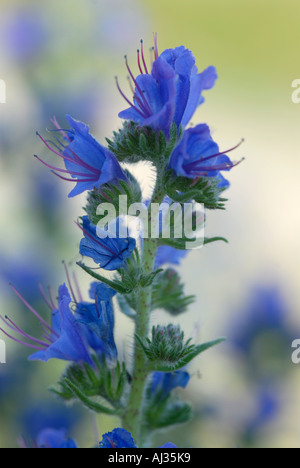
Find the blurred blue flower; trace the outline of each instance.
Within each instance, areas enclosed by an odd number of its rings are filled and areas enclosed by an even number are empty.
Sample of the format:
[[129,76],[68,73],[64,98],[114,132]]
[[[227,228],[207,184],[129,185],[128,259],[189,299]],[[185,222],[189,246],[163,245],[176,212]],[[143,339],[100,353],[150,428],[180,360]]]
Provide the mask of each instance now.
[[252,439],[258,436],[258,431],[266,424],[272,421],[279,413],[281,409],[278,396],[279,396],[279,390],[276,385],[267,385],[263,384],[258,387],[255,394],[257,407],[255,411],[253,411],[251,416],[248,421],[247,421],[243,431],[244,435],[247,439]]
[[[42,338],[38,339],[28,334],[22,330],[7,316],[1,318],[7,327],[22,337],[21,340],[10,335],[2,329],[0,329],[5,335],[17,342],[38,351],[28,357],[29,360],[39,360],[47,362],[50,359],[54,358],[76,362],[85,362],[93,366],[93,362],[79,327],[73,314],[70,309],[71,298],[68,290],[65,284],[59,287],[59,288],[58,308],[43,295],[51,311],[52,319],[51,327],[38,313],[20,294],[15,288],[13,288],[18,296],[32,313],[37,317],[40,322],[43,332]],[[29,341],[23,341],[24,339]]]
[[21,441],[23,448],[56,448],[54,449],[61,448],[77,448],[77,444],[73,439],[67,438],[65,429],[44,428],[38,435],[36,439],[33,444],[33,447],[28,447],[23,439]]
[[0,278],[1,284],[2,282],[5,288],[9,283],[13,283],[17,289],[22,289],[26,290],[26,294],[30,302],[34,302],[40,300],[41,295],[37,285],[40,281],[44,283],[49,280],[49,274],[45,264],[38,256],[31,253],[21,252],[23,253],[18,252],[18,257],[9,256],[9,259],[3,251],[0,255],[0,261],[1,265]]
[[81,228],[84,234],[84,237],[81,241],[79,250],[81,255],[89,257],[93,259],[95,263],[99,264],[100,268],[111,271],[125,267],[127,259],[131,257],[132,253],[136,246],[136,242],[134,238],[130,237],[116,237],[119,233],[120,222],[118,218],[115,225],[115,234],[109,232],[109,227],[106,232],[92,224],[87,216],[82,216],[82,226]]
[[50,401],[45,400],[32,402],[32,400],[28,400],[25,407],[22,408],[18,418],[23,429],[22,432],[28,435],[32,440],[36,440],[40,432],[45,428],[50,428],[58,430],[63,428],[69,433],[76,424],[80,423],[82,414],[79,407],[72,407],[72,409],[62,403],[60,404],[52,400]]
[[103,434],[102,439],[99,444],[99,448],[136,448],[135,443],[131,434],[126,430],[122,428],[116,428],[111,432]]
[[78,322],[84,325],[83,331],[91,348],[103,355],[111,362],[115,362],[117,358],[117,350],[114,339],[114,314],[112,300],[116,293],[113,289],[106,285],[101,283],[94,283],[93,287],[92,287],[94,303],[90,303],[84,302],[77,304],[75,316]]
[[282,338],[288,348],[288,353],[290,353],[290,346],[295,336],[295,331],[288,325],[287,318],[288,310],[287,305],[283,298],[280,290],[277,285],[265,286],[267,287],[259,286],[254,287],[250,293],[249,298],[239,311],[237,315],[230,325],[228,332],[228,341],[247,357],[248,357],[255,344],[257,338],[266,334],[276,335]]
[[[229,182],[224,179],[220,172],[224,170],[230,170],[235,164],[231,162],[229,158],[224,153],[219,151],[219,147],[212,139],[209,128],[206,124],[200,124],[185,131],[180,142],[171,155],[169,164],[169,168],[175,171],[177,176],[192,178],[205,177],[219,177],[219,186],[226,188],[229,186]],[[231,151],[237,147],[227,150],[227,152]]]
[[49,25],[46,19],[45,13],[43,9],[39,9],[36,5],[32,8],[27,5],[23,8],[18,5],[18,8],[11,11],[5,19],[5,23],[1,26],[2,32],[1,36],[3,42],[6,46],[5,51],[15,60],[23,65],[40,57],[44,50],[49,40]]
[[156,371],[152,374],[150,386],[150,392],[151,396],[154,396],[160,400],[162,400],[168,396],[175,388],[180,387],[185,388],[190,380],[190,376],[188,372],[180,370],[179,371],[169,372],[164,372]]
[[149,72],[146,64],[143,51],[143,45],[141,41],[141,54],[138,50],[138,63],[140,74],[135,79],[126,59],[126,65],[134,87],[133,103],[122,92],[117,79],[117,86],[122,95],[129,104],[129,108],[119,113],[119,117],[136,122],[143,126],[148,126],[156,130],[162,130],[168,138],[171,125],[175,123],[178,129],[182,126],[185,127],[189,122],[198,106],[204,101],[202,92],[213,87],[217,78],[215,67],[209,67],[199,74],[195,63],[195,59],[191,52],[183,46],[172,49],[168,49],[158,55],[157,43],[155,38],[153,51],[154,61]]
[[160,448],[177,448],[177,446],[170,442],[165,443],[163,446],[157,447]]
[[[55,118],[52,121],[56,127],[56,130],[63,135],[66,145],[62,143],[56,138],[56,142],[49,142],[45,140],[37,133],[48,149],[63,159],[66,170],[50,165],[37,156],[36,156],[41,162],[51,169],[54,174],[66,181],[77,182],[73,190],[69,194],[70,198],[85,191],[100,187],[102,185],[109,182],[114,183],[121,179],[126,181],[126,177],[114,155],[108,150],[94,139],[89,131],[89,127],[67,115],[66,117],[72,129],[66,131],[60,128]],[[61,175],[58,173],[69,174],[71,179]]]
[[158,247],[156,256],[155,261],[155,268],[159,268],[165,264],[180,265],[181,260],[187,256],[188,250],[183,250],[175,249],[174,247],[168,246],[164,245],[166,246],[160,246]]

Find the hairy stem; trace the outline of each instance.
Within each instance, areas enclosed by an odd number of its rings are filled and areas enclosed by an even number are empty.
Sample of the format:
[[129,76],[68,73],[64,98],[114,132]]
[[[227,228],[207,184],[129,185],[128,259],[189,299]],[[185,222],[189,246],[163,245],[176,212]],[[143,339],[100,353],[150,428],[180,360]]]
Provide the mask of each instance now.
[[[143,406],[145,389],[149,371],[147,363],[147,359],[143,350],[135,337],[134,348],[134,357],[131,389],[124,416],[123,417],[123,427],[130,431],[138,447],[141,441],[142,418],[143,412]],[[138,308],[136,316],[135,333],[144,341],[149,332],[149,323],[151,306],[152,290],[152,286],[144,287],[140,286],[137,292],[138,302]],[[148,237],[143,240],[143,250],[142,255],[143,273],[146,275],[153,273],[155,258],[158,246],[158,239],[151,238],[150,229]],[[156,203],[160,204],[163,200],[164,196],[164,192],[162,187],[160,175],[162,172],[158,172],[156,186],[152,198],[151,203]],[[148,219],[150,225],[151,217],[151,210],[149,206],[149,214]]]

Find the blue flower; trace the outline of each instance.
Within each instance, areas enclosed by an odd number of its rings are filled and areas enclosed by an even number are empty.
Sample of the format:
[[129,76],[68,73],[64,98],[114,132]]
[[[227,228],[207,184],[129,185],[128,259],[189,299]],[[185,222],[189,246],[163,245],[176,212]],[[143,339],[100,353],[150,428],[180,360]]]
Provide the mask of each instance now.
[[79,323],[83,324],[83,332],[86,337],[90,347],[99,353],[104,355],[111,362],[115,362],[117,358],[117,350],[114,339],[114,314],[112,302],[112,299],[116,293],[113,289],[106,285],[101,283],[93,283],[91,287],[91,297],[96,302],[92,303],[82,302],[78,304],[75,315]]
[[[114,155],[107,149],[95,140],[89,132],[89,127],[83,123],[75,120],[67,115],[66,117],[72,129],[66,131],[60,128],[55,118],[52,121],[56,127],[56,130],[63,135],[66,145],[62,143],[56,138],[56,142],[49,142],[44,139],[37,133],[41,139],[50,150],[64,160],[65,169],[52,166],[36,156],[43,164],[52,169],[53,173],[64,180],[78,183],[69,194],[70,198],[87,190],[91,190],[107,183],[116,183],[119,179],[126,180],[126,177]],[[67,173],[71,175],[71,179],[60,175],[59,173]]]
[[16,61],[20,63],[23,67],[31,63],[32,67],[32,61],[39,59],[44,52],[46,47],[50,40],[49,35],[50,29],[44,9],[38,8],[38,5],[30,6],[27,3],[25,7],[20,6],[16,9],[12,10],[1,25],[1,40],[5,45],[5,49]]
[[[4,322],[6,326],[22,337],[22,340],[15,338],[2,329],[0,329],[6,336],[30,348],[37,350],[35,353],[29,356],[28,360],[38,360],[47,362],[50,359],[55,358],[63,360],[72,361],[77,363],[84,362],[92,366],[93,364],[87,345],[74,316],[70,308],[71,298],[67,287],[64,283],[59,289],[58,307],[53,303],[52,299],[48,300],[42,290],[42,293],[52,313],[52,322],[50,326],[38,313],[20,294],[15,288],[13,288],[18,296],[32,313],[37,317],[40,322],[43,332],[42,338],[38,339],[28,334],[19,328],[9,317],[1,318]],[[29,341],[23,341],[24,338]]]
[[263,426],[276,418],[280,412],[281,408],[280,401],[280,388],[276,387],[273,382],[272,385],[268,385],[264,384],[260,385],[255,394],[256,400],[256,409],[252,410],[251,415],[248,421],[245,421],[244,435],[248,438],[252,438],[258,435],[258,433]]
[[77,448],[76,442],[72,439],[66,437],[66,431],[63,429],[58,429],[46,428],[40,432],[37,438],[36,442],[37,448]]
[[128,431],[122,428],[116,428],[111,432],[103,434],[102,439],[99,444],[99,448],[136,448],[136,446],[132,436]]
[[190,380],[190,376],[188,372],[180,370],[179,371],[169,372],[165,372],[155,371],[152,375],[151,379],[150,392],[152,396],[155,396],[162,400],[168,396],[174,388],[180,387],[185,388]]
[[[238,315],[230,325],[230,330],[228,333],[228,341],[246,356],[246,360],[250,359],[251,350],[253,351],[259,338],[265,334],[273,336],[273,340],[277,342],[277,346],[284,346],[285,350],[280,352],[285,352],[288,357],[290,350],[290,344],[293,340],[296,332],[289,325],[287,321],[287,305],[284,300],[282,294],[277,285],[272,285],[265,287],[259,285],[252,288],[249,297],[242,311],[238,310]],[[266,338],[265,342],[266,350],[270,344]]]
[[[229,186],[229,182],[223,178],[219,171],[229,170],[237,164],[231,162],[228,156],[219,151],[219,147],[212,139],[209,128],[206,124],[200,124],[185,131],[179,144],[173,151],[170,158],[169,167],[175,172],[177,176],[185,177],[195,179],[201,177],[215,177],[219,181],[218,186],[226,188]],[[231,151],[239,146],[239,145],[227,151]]]
[[204,100],[202,92],[213,87],[217,78],[215,67],[209,67],[201,73],[198,73],[193,54],[183,46],[172,49],[167,49],[159,56],[155,37],[154,61],[149,73],[143,54],[143,45],[141,41],[141,55],[138,50],[138,64],[140,73],[135,79],[125,56],[126,65],[134,87],[133,103],[128,99],[122,91],[117,80],[118,89],[130,106],[129,108],[119,113],[119,117],[133,121],[143,126],[148,126],[156,130],[162,130],[168,138],[171,125],[175,123],[178,129],[187,125],[198,107]]
[[164,245],[158,247],[155,260],[155,268],[159,268],[165,264],[167,264],[180,265],[180,261],[186,256],[188,252],[187,250],[182,250],[176,249],[173,247]]
[[177,448],[177,446],[170,442],[165,443],[163,446],[157,447],[160,448]]
[[117,237],[120,224],[119,220],[117,220],[115,225],[116,229],[115,232],[105,231],[92,224],[87,216],[82,217],[82,229],[84,236],[80,243],[80,254],[92,258],[95,263],[99,264],[100,268],[111,271],[125,267],[127,259],[132,255],[132,253],[136,246],[136,242],[134,238],[129,237]]

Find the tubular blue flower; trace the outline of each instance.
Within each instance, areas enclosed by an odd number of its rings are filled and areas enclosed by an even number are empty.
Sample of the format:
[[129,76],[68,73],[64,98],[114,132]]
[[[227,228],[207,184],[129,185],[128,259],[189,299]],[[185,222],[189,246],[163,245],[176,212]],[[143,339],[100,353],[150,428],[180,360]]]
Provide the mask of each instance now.
[[166,50],[159,55],[155,35],[153,53],[154,55],[150,73],[147,67],[143,51],[143,44],[141,40],[141,52],[137,51],[138,66],[140,74],[135,78],[128,64],[127,57],[125,57],[126,66],[132,81],[133,103],[128,99],[122,91],[116,78],[118,89],[125,100],[129,103],[130,107],[118,114],[120,118],[133,121],[143,126],[148,126],[156,130],[162,130],[168,138],[171,125],[175,123],[177,128],[186,127],[198,106],[204,101],[202,92],[213,87],[217,78],[215,67],[209,67],[201,73],[198,73],[193,54],[183,46]]
[[79,226],[82,230],[84,234],[84,238],[80,241],[80,254],[91,258],[102,268],[109,271],[117,270],[125,266],[127,260],[131,255],[136,246],[136,242],[134,238],[130,237],[115,237],[119,234],[120,220],[116,220],[115,230],[110,232],[110,228],[106,231],[98,228],[90,222],[88,216],[84,216],[82,219],[82,226]]
[[152,374],[150,392],[152,396],[158,396],[160,401],[168,396],[174,388],[180,387],[185,388],[190,380],[190,376],[188,372],[180,370],[181,371],[167,372],[163,372],[157,371]]
[[[44,290],[40,287],[41,293],[52,313],[52,322],[50,326],[38,313],[21,295],[12,285],[12,287],[15,292],[30,311],[37,317],[40,322],[43,332],[42,338],[38,339],[28,334],[19,328],[9,317],[1,318],[6,326],[22,337],[22,340],[15,338],[2,329],[0,329],[4,334],[13,340],[37,351],[28,357],[29,360],[38,360],[46,362],[50,359],[54,358],[78,363],[85,362],[90,365],[94,365],[86,343],[74,316],[70,309],[71,298],[67,287],[64,283],[59,289],[58,308],[55,304],[53,298],[48,299],[45,294]],[[29,341],[23,341],[24,338]]]
[[[229,170],[237,164],[232,162],[224,152],[220,152],[218,146],[212,139],[209,128],[206,124],[200,124],[185,131],[179,144],[173,151],[170,158],[169,166],[178,176],[196,179],[200,177],[215,177],[219,182],[217,186],[227,188],[230,183],[221,175],[220,171]],[[227,151],[227,153],[237,148],[242,143],[240,143]]]
[[[58,168],[47,163],[37,156],[35,157],[52,170],[55,175],[66,181],[77,182],[73,190],[69,194],[70,198],[87,190],[91,190],[107,183],[117,183],[118,179],[127,180],[125,175],[115,156],[107,149],[94,139],[89,132],[89,127],[67,115],[66,117],[71,127],[71,130],[64,130],[60,128],[55,118],[51,119],[57,130],[62,135],[67,144],[63,144],[56,137],[56,142],[50,142],[46,140],[38,133],[37,134],[45,144],[47,148],[64,160],[65,169]],[[64,177],[58,173],[70,174],[71,178]]]
[[84,325],[83,331],[85,334],[90,347],[107,358],[109,362],[115,362],[117,358],[117,350],[114,339],[114,314],[112,300],[116,293],[113,289],[106,285],[101,283],[93,283],[91,290],[91,297],[96,302],[92,303],[86,303],[84,302],[77,304],[76,315],[78,322]]
[[99,448],[136,448],[136,446],[133,438],[131,434],[126,430],[122,428],[116,428],[111,432],[103,434],[102,439],[99,444]]

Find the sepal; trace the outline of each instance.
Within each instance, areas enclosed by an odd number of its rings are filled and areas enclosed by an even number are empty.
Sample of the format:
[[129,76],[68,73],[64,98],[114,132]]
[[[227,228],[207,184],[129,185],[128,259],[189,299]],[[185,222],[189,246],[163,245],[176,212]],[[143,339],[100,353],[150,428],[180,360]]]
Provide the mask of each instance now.
[[99,208],[108,203],[114,208],[116,218],[122,215],[127,215],[129,207],[135,203],[140,203],[142,200],[142,195],[141,188],[138,182],[129,171],[124,170],[128,180],[119,180],[117,184],[106,184],[97,189],[95,188],[88,193],[86,206],[84,208],[92,224],[97,225],[105,215],[99,212]]
[[181,283],[179,274],[173,268],[169,268],[158,275],[153,285],[152,298],[152,310],[157,309],[163,309],[175,316],[180,314],[186,311],[189,305],[193,303],[195,299],[194,295],[185,296],[184,291],[184,285]]
[[113,136],[112,139],[105,138],[108,144],[108,148],[112,151],[120,162],[133,163],[146,160],[152,162],[157,165],[159,163],[163,160],[167,161],[176,144],[181,137],[182,131],[180,128],[179,132],[175,123],[172,124],[170,130],[170,136],[168,139],[162,131],[156,131],[149,127],[140,125],[131,121],[125,121],[121,129],[117,132],[113,132]]
[[171,324],[167,326],[153,326],[152,331],[152,339],[147,338],[144,342],[137,334],[136,337],[139,343],[148,359],[148,363],[150,371],[155,371],[172,372],[180,369],[188,364],[196,357],[208,349],[224,341],[226,338],[221,338],[210,342],[204,343],[200,345],[190,344],[191,340],[192,339],[184,340],[184,333],[179,326]]
[[[77,399],[81,401],[84,406],[98,413],[113,414],[120,414],[122,407],[121,400],[129,379],[124,363],[117,362],[115,368],[109,368],[106,363],[104,358],[99,358],[92,356],[96,367],[92,368],[86,364],[82,366],[73,364],[68,367],[58,383],[58,387],[51,387],[50,390],[66,401]],[[99,403],[99,397],[103,402]]]
[[166,193],[171,199],[177,202],[184,203],[194,200],[195,202],[203,204],[208,209],[225,209],[226,198],[221,197],[222,192],[225,190],[224,187],[219,187],[219,179],[216,177],[204,178],[206,177],[201,177],[196,180],[183,177],[177,177],[172,170],[166,172],[164,182]]
[[192,409],[190,404],[186,402],[180,400],[167,397],[166,399],[158,403],[153,404],[150,399],[145,415],[146,421],[148,426],[150,426],[151,430],[163,428],[187,422],[192,418]]

